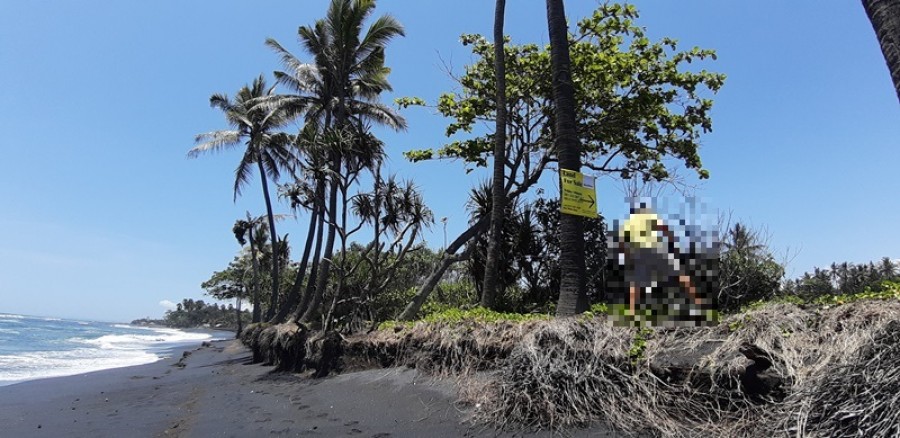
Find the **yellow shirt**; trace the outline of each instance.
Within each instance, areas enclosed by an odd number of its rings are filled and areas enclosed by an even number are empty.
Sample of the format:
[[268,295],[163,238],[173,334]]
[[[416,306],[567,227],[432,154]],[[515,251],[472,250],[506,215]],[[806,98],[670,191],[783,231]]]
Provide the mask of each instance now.
[[630,215],[620,229],[620,237],[623,241],[642,248],[652,248],[661,243],[661,238],[658,231],[653,230],[654,225],[659,221],[659,217],[653,213],[636,213]]

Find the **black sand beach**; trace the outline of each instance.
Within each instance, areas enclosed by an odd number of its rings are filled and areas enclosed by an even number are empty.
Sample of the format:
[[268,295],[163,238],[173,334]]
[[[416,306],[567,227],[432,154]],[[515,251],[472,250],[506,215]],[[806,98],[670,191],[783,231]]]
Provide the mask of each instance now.
[[[185,359],[179,351],[173,357],[152,364],[102,371],[80,375],[31,381],[0,388],[0,437],[249,437],[272,436],[448,437],[473,436],[552,436],[548,433],[527,434],[497,431],[467,422],[467,408],[456,403],[456,387],[451,381],[436,381],[411,369],[395,368],[363,371],[322,379],[312,379],[290,374],[272,374],[270,366],[246,365],[251,354],[236,341],[222,341],[194,349]],[[569,436],[611,436],[601,429],[572,431]]]

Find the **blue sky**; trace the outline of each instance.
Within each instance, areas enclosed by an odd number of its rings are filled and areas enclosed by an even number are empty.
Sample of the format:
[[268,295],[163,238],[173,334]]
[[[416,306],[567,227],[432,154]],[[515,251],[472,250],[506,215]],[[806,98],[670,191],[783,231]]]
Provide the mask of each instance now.
[[[239,152],[188,160],[185,156],[196,133],[225,128],[221,113],[207,106],[210,93],[232,93],[259,74],[278,69],[277,59],[262,43],[272,36],[299,55],[295,29],[323,15],[327,1],[181,2],[167,0],[154,2],[79,1],[0,2],[0,150],[3,161],[0,186],[0,312],[120,321],[163,314],[159,301],[203,297],[199,284],[233,257],[238,248],[230,227],[245,211],[264,212],[258,184],[247,188],[243,197],[232,203],[233,172]],[[729,75],[724,88],[714,99],[714,132],[702,138],[701,157],[713,176],[697,192],[712,207],[768,231],[776,255],[793,254],[788,272],[794,275],[836,261],[862,262],[887,256],[900,258],[900,234],[893,229],[899,216],[897,164],[900,160],[900,108],[873,32],[858,1],[816,0],[735,2],[689,0],[677,2],[638,1],[642,24],[653,38],[673,36],[686,48],[696,46],[717,49],[719,60],[707,68]],[[459,33],[491,34],[494,2],[470,0],[438,1],[382,0],[377,12],[394,14],[405,26],[408,35],[389,46],[387,62],[393,69],[394,96],[418,96],[431,100],[454,85],[441,66],[444,60],[458,70],[471,60],[470,52],[458,43]],[[379,132],[390,150],[390,170],[418,182],[437,218],[447,216],[450,239],[464,229],[466,189],[485,176],[481,172],[466,175],[460,162],[406,163],[401,151],[441,144],[445,122],[424,108],[405,111],[410,127],[406,133]],[[508,5],[507,32],[517,42],[547,42],[544,1],[518,0]],[[601,212],[614,219],[626,210],[616,182],[598,184]],[[570,20],[588,15],[598,3],[569,0],[566,5]],[[305,229],[304,220],[283,222],[279,231],[299,241]],[[425,237],[434,248],[444,244],[439,223]],[[542,184],[554,188],[552,174]]]

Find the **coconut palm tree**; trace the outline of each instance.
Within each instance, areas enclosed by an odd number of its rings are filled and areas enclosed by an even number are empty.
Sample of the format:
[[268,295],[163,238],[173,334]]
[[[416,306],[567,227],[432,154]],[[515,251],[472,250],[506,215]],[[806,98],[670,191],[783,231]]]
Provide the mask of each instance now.
[[880,44],[883,55],[885,59],[893,81],[898,98],[900,100],[900,0],[862,0],[862,4],[873,27]]
[[253,281],[253,290],[251,294],[252,304],[252,322],[257,323],[261,321],[260,295],[260,277],[258,257],[258,244],[265,240],[265,236],[260,240],[260,234],[265,234],[265,230],[258,218],[253,219],[248,211],[245,219],[240,219],[236,221],[232,230],[238,243],[243,246],[249,242]]
[[[560,169],[567,169],[581,172],[581,148],[577,132],[574,85],[572,79],[567,26],[563,0],[546,0],[549,37],[551,48],[551,63],[555,116],[555,143],[554,148],[557,155]],[[562,213],[560,220],[560,265],[561,273],[560,294],[557,310],[557,316],[568,316],[583,312],[589,307],[586,292],[586,270],[584,256],[583,225],[581,217]]]
[[496,0],[494,24],[494,42],[496,93],[496,117],[492,192],[493,202],[491,214],[491,224],[485,269],[481,306],[494,309],[497,296],[498,270],[498,264],[501,248],[500,241],[502,237],[506,202],[505,177],[506,155],[506,92],[504,38],[504,22],[505,0]]
[[[397,20],[388,15],[377,18],[364,33],[364,24],[375,8],[374,0],[332,0],[324,19],[317,20],[313,26],[301,26],[297,33],[302,47],[312,56],[314,63],[304,63],[272,38],[265,43],[280,56],[286,71],[275,73],[277,79],[297,94],[280,98],[276,102],[288,112],[297,115],[305,113],[307,120],[318,120],[325,131],[334,130],[341,131],[367,120],[397,129],[405,129],[405,120],[392,110],[376,100],[380,92],[392,90],[386,78],[391,70],[384,65],[386,44],[395,37],[404,35],[403,28]],[[315,295],[321,299],[329,275],[335,239],[337,216],[338,178],[344,161],[339,147],[332,150],[329,155],[330,173],[335,176],[329,185],[327,208],[322,198],[322,210],[327,211],[328,232],[316,280]],[[308,321],[316,310],[303,309],[302,303],[294,314]],[[320,180],[318,184],[325,184],[326,180]],[[324,214],[320,220],[326,221]]]
[[[231,129],[199,134],[196,138],[197,145],[187,153],[191,159],[203,154],[244,146],[244,154],[235,172],[234,199],[241,194],[241,189],[249,183],[255,164],[258,170],[267,211],[269,230],[272,247],[277,248],[277,237],[273,212],[268,185],[268,180],[278,181],[282,169],[290,169],[294,166],[293,136],[278,131],[292,121],[290,115],[285,109],[275,106],[260,105],[268,98],[274,95],[274,87],[267,87],[264,76],[260,75],[250,86],[246,85],[240,89],[233,100],[223,94],[215,94],[210,97],[210,105],[223,111]],[[272,283],[271,306],[277,304],[279,279],[278,258],[273,256],[271,270]]]
[[[314,240],[316,244],[316,252],[313,256],[312,277],[314,277],[317,270],[318,254],[321,248],[322,221],[319,220],[322,214],[322,206],[320,201],[324,196],[324,174],[327,164],[320,143],[320,131],[317,123],[309,122],[304,127],[297,140],[298,149],[304,160],[299,161],[294,183],[283,186],[279,189],[279,196],[288,200],[295,214],[302,208],[310,211],[310,215],[306,240],[296,276],[283,302],[271,322],[276,323],[283,322],[290,312],[302,303],[304,307],[309,300],[303,301],[300,292],[303,283],[306,278],[307,271]],[[308,291],[303,297],[310,296]]]

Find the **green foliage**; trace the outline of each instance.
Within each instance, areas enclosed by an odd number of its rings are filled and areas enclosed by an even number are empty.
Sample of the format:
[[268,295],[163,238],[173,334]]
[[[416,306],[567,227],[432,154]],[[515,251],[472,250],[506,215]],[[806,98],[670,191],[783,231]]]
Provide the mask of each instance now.
[[844,294],[825,296],[820,296],[813,300],[813,304],[824,305],[837,305],[844,304],[861,300],[879,300],[900,299],[900,282],[896,281],[883,281],[876,289],[867,288],[862,292],[850,294]]
[[[603,4],[590,16],[578,22],[576,34],[570,36],[572,71],[578,105],[579,132],[584,150],[584,161],[596,171],[619,173],[624,179],[639,175],[646,179],[664,180],[669,175],[665,158],[674,158],[697,172],[700,178],[708,177],[708,171],[703,168],[698,154],[699,136],[712,130],[710,115],[712,101],[702,96],[703,89],[715,93],[724,84],[724,75],[703,70],[693,71],[687,68],[689,64],[715,59],[715,51],[697,48],[679,51],[676,41],[668,38],[652,43],[641,26],[635,24],[639,12],[631,5]],[[552,93],[549,48],[531,44],[514,45],[507,43],[505,47],[508,113],[510,127],[537,126],[537,135],[528,140],[530,149],[547,151],[552,147]],[[496,106],[493,44],[480,35],[464,34],[461,39],[463,45],[471,47],[476,60],[459,79],[461,91],[442,94],[434,105],[438,112],[451,120],[444,134],[449,137],[472,132],[476,123],[493,120]],[[441,147],[406,152],[406,157],[413,161],[441,158],[459,158],[469,165],[485,166],[492,151],[492,133],[474,137],[453,140]],[[422,105],[421,99],[407,98],[397,104]]]
[[596,303],[591,306],[590,309],[582,314],[582,317],[586,319],[590,319],[602,314],[608,314],[610,311],[610,306],[605,303]]
[[[357,265],[356,269],[344,276],[342,286],[343,292],[341,301],[336,310],[336,318],[340,321],[352,315],[370,321],[384,321],[396,317],[415,295],[416,287],[423,282],[437,258],[437,254],[425,246],[420,246],[407,253],[403,260],[396,264],[390,281],[382,288],[370,289],[373,285],[378,286],[377,281],[385,274],[373,272],[373,266],[363,259],[367,247],[354,242],[348,249],[346,255],[340,252],[335,255],[335,259],[341,261],[332,272],[332,284],[336,284],[343,270]],[[397,260],[397,255],[384,253],[380,257],[385,265],[394,264]],[[332,290],[325,296],[325,302],[330,303],[333,298]]]
[[[232,329],[237,327],[237,313],[235,308],[230,304],[226,306],[213,303],[206,303],[202,300],[185,299],[180,303],[178,303],[176,309],[167,311],[163,321],[167,326],[181,328],[207,327]],[[250,313],[242,310],[241,315],[245,323],[249,323],[250,319]]]
[[644,359],[644,351],[645,351],[647,342],[653,333],[653,330],[648,328],[642,328],[635,331],[633,337],[631,346],[628,352],[628,356],[634,365]]
[[900,282],[900,267],[886,256],[877,263],[871,262],[866,264],[840,263],[832,263],[830,269],[823,269],[815,268],[812,273],[804,273],[799,279],[788,281],[784,286],[785,293],[799,296],[807,300],[812,301],[820,297],[863,293],[870,290],[882,290],[884,282]]
[[741,313],[754,310],[757,310],[769,304],[792,304],[800,306],[809,304],[808,302],[802,298],[794,295],[781,295],[774,298],[766,300],[757,300],[741,307],[740,311]]
[[439,313],[456,308],[469,308],[474,306],[479,300],[479,296],[474,283],[470,280],[465,278],[461,278],[455,281],[446,281],[439,284],[435,289],[435,293],[431,294],[428,299],[423,305],[420,312],[423,315]]
[[737,222],[733,227],[726,232],[720,247],[719,262],[719,281],[718,308],[725,312],[733,312],[752,302],[770,300],[776,297],[779,293],[781,281],[784,275],[784,267],[775,261],[773,256],[760,237],[758,232],[749,229]]
[[481,307],[475,307],[470,309],[449,308],[440,312],[430,314],[418,321],[409,322],[387,321],[379,325],[380,330],[411,327],[418,322],[423,322],[429,324],[490,323],[512,322],[517,323],[539,320],[550,320],[552,315],[546,314],[534,313],[528,314],[499,312]]
[[868,286],[864,291],[855,293],[844,293],[820,296],[810,299],[795,295],[782,295],[770,300],[761,300],[755,301],[741,308],[741,313],[759,309],[767,305],[774,304],[792,304],[800,306],[808,306],[812,305],[821,306],[834,306],[846,304],[863,300],[900,300],[900,281],[893,281],[885,280],[878,284],[873,288]]
[[[545,312],[558,300],[561,272],[559,264],[560,253],[559,234],[560,200],[539,198],[532,203],[523,205],[512,204],[508,206],[502,234],[498,279],[499,289],[504,292],[498,297],[498,309],[508,311],[527,313],[536,311]],[[603,300],[606,258],[605,224],[602,217],[584,219],[584,232],[586,267],[589,274],[588,289],[594,301]],[[481,236],[468,243],[475,246],[470,259],[465,265],[471,282],[480,297],[487,252],[487,236]],[[471,222],[490,214],[492,202],[489,185],[486,184],[473,191],[470,201]]]

